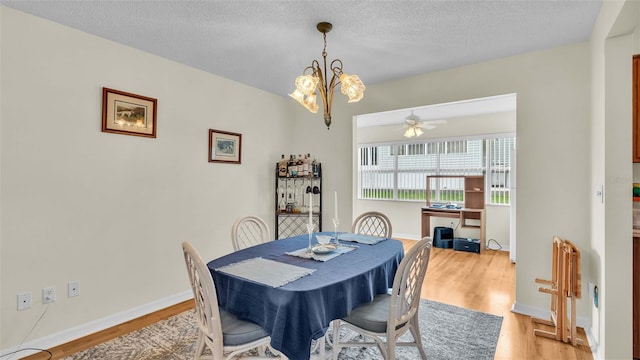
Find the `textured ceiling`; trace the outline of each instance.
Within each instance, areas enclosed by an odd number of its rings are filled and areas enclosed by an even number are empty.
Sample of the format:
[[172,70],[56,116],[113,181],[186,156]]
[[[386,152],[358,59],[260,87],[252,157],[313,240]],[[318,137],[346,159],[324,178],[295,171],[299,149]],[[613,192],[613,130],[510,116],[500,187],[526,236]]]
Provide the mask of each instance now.
[[511,55],[588,40],[601,4],[601,0],[557,0],[383,1],[247,1],[149,1],[63,0],[35,1],[0,0],[0,4],[57,22],[273,93],[284,96],[293,90],[293,81],[313,59],[321,60],[323,40],[316,28],[317,22],[326,21],[333,23],[333,29],[327,36],[328,61],[339,57],[343,62],[345,72],[358,74],[367,85]]

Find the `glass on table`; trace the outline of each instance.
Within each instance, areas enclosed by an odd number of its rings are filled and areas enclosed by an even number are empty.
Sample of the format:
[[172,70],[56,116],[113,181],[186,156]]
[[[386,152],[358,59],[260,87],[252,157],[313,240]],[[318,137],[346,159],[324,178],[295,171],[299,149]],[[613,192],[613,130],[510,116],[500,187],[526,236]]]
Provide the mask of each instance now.
[[307,223],[306,228],[307,226],[308,234],[308,251],[311,252],[312,252],[312,236],[314,228],[315,227],[313,223]]
[[335,245],[338,246],[339,246],[339,242],[337,232],[337,228],[339,224],[339,219],[334,217],[333,219],[332,217],[332,221],[334,225],[334,237]]

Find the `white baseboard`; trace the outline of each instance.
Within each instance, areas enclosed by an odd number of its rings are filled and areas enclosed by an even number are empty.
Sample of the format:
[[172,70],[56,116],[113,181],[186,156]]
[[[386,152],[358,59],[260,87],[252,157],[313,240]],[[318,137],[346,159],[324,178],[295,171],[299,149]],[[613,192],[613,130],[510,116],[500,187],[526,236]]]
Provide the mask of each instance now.
[[[414,234],[403,234],[393,233],[392,236],[394,238],[414,240],[418,241],[422,239],[418,236]],[[499,249],[498,249],[494,247],[498,246],[493,243],[491,243],[490,245],[485,248],[492,250],[503,251],[510,251],[509,246],[500,245],[503,246]]]
[[[550,319],[550,310],[526,305],[519,304],[516,302],[514,302],[511,310],[512,312],[537,318],[544,319]],[[593,336],[590,336],[590,332],[591,324],[590,320],[584,317],[576,316],[576,326],[584,329],[587,335],[589,340],[589,344],[593,344]]]
[[[118,313],[84,324],[41,338],[30,341],[22,344],[21,349],[31,348],[36,349],[49,349],[54,347],[71,341],[109,328],[168,307],[193,298],[193,292],[191,290],[177,294],[161,299]],[[0,350],[1,357],[20,349],[12,348]],[[34,350],[26,350],[19,353],[19,357],[23,357],[39,352]]]
[[592,328],[590,327],[588,328],[584,328],[590,348],[592,353],[593,359],[600,360],[600,359],[604,360],[604,357],[599,352],[600,347],[599,346],[595,339],[596,339],[592,332]]
[[414,234],[403,234],[393,233],[391,237],[395,238],[403,239],[414,240],[418,241],[422,239],[418,236]]
[[[512,312],[542,319],[550,319],[550,310],[541,308],[524,305],[514,302],[511,310]],[[578,316],[576,318],[576,326],[586,329],[590,328],[590,320],[584,317]]]
[[502,246],[501,248],[497,248],[497,245],[496,245],[492,243],[486,246],[486,249],[491,250],[510,252],[510,247],[508,246],[500,245]]
[[[599,347],[591,330],[591,321],[584,317],[576,316],[576,326],[584,329],[592,354],[594,359],[599,359],[603,358],[598,354]],[[515,313],[521,314],[543,319],[550,319],[550,311],[546,309],[539,308],[526,305],[518,304],[516,301],[512,306],[511,311]]]

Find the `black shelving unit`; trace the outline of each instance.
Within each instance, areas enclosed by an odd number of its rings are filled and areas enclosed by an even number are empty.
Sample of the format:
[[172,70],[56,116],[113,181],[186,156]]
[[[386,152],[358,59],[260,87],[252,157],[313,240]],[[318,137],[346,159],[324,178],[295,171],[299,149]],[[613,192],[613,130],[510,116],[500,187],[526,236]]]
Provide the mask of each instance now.
[[[322,173],[321,164],[317,163],[317,176],[312,175],[301,177],[284,177],[278,176],[278,164],[276,164],[275,171],[275,234],[277,239],[280,239],[307,233],[307,225],[309,222],[309,211],[312,211],[312,221],[315,227],[314,232],[322,231]],[[312,194],[312,202],[313,206],[309,209],[309,194]]]

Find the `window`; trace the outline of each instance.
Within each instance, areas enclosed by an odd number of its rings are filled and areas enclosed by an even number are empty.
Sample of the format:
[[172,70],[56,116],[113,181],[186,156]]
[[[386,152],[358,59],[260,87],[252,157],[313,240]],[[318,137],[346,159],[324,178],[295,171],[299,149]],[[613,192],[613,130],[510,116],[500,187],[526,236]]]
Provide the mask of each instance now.
[[492,204],[510,204],[509,195],[510,195],[511,155],[511,150],[515,148],[515,138],[498,138],[496,139],[487,140],[487,144],[489,157],[489,170],[486,172],[489,174],[488,185],[490,189]]
[[455,153],[459,154],[463,154],[467,152],[467,142],[465,141],[449,141],[443,143],[445,151],[442,153],[447,153],[451,154]]
[[411,144],[407,145],[407,155],[423,155],[425,152],[425,145],[424,143],[421,143],[417,144]]
[[392,145],[394,146],[390,146],[390,155],[399,155],[401,156],[406,154],[406,145]]
[[362,166],[373,165],[377,165],[377,147],[361,147],[360,150],[360,165]]
[[[431,175],[485,175],[486,199],[486,204],[511,204],[509,199],[511,151],[515,146],[515,137],[510,136],[488,138],[469,138],[461,140],[435,141],[428,141],[421,143],[404,144],[398,143],[386,145],[359,145],[358,199],[371,199],[413,201],[426,201],[426,176]],[[375,153],[375,164],[370,160]]]

